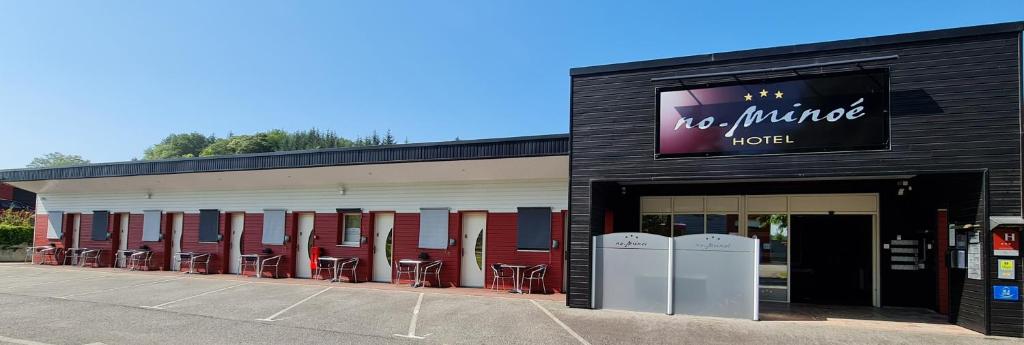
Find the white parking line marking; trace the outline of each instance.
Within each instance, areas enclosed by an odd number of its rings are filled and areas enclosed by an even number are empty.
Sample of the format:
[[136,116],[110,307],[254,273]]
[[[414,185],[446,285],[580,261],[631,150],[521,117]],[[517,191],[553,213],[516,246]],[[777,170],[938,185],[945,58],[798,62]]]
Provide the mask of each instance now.
[[0,287],[0,289],[17,288],[27,287],[40,285],[53,284],[76,281],[83,281],[104,278],[111,277],[108,275],[99,276],[86,278],[80,278],[82,277],[55,281],[39,282],[28,284],[16,284]]
[[51,345],[51,344],[21,339],[12,338],[1,336],[0,337],[0,342],[10,343],[22,345]]
[[57,297],[63,299],[67,299],[73,297],[92,294],[106,292],[115,291],[124,289],[144,286],[157,284],[167,282],[184,279],[187,277],[180,277],[178,278],[170,279],[151,282],[147,282],[138,284],[107,289],[102,290],[79,293]]
[[266,321],[270,322],[275,321],[274,319],[278,316],[299,305],[327,291],[333,287],[328,287],[324,289],[297,302],[294,304],[264,319],[256,319],[259,321]]
[[25,278],[38,277],[42,276],[51,275],[51,273],[39,273],[41,274],[28,275],[20,274],[16,275],[12,275],[0,277],[1,278]]
[[244,283],[230,286],[218,289],[205,292],[195,295],[187,297],[182,298],[154,306],[141,306],[142,308],[155,309],[164,309],[165,306],[175,303],[195,298],[214,293],[223,291],[234,288],[240,286],[251,284],[253,282],[246,282]]
[[408,334],[394,334],[394,336],[416,339],[423,339],[431,334],[427,334],[423,336],[417,336],[415,335],[417,319],[421,306],[424,295],[424,293],[420,293],[418,297],[417,302],[414,308],[413,313],[408,331]]
[[586,345],[592,345],[584,339],[577,333],[570,328],[556,317],[549,311],[534,300],[531,299],[530,302],[532,303],[543,312],[556,323],[564,329],[571,335],[577,339],[581,344]]

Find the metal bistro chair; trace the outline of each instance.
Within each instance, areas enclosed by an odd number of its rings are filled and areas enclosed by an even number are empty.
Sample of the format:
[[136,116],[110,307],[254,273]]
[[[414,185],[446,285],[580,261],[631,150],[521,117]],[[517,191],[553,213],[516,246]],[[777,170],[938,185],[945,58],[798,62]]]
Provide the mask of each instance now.
[[[357,273],[357,267],[359,262],[359,258],[353,257],[339,263],[339,269],[338,267],[339,276],[346,270],[350,270],[352,275],[351,278],[351,282],[355,283],[358,282]],[[337,277],[339,281],[340,281],[340,277]]]
[[504,281],[507,280],[511,282],[515,279],[511,271],[504,268],[504,264],[500,263],[496,263],[491,266],[493,276],[492,281],[492,290],[496,290],[500,282],[501,289],[505,289]]
[[100,266],[100,256],[103,250],[97,249],[90,249],[88,250],[84,250],[81,254],[80,262],[80,266],[84,267],[89,263],[90,259],[95,268]]
[[427,281],[427,275],[433,275],[436,277],[437,283],[436,287],[441,287],[440,274],[441,274],[442,262],[441,260],[437,260],[427,264],[422,268],[423,282]]
[[269,267],[274,267],[274,272],[273,277],[278,279],[278,269],[282,259],[283,255],[277,255],[270,257],[261,261],[260,272],[257,272],[258,276],[262,276],[262,271]]
[[549,265],[544,264],[540,264],[527,269],[523,279],[529,282],[528,289],[528,293],[532,293],[532,285],[534,280],[539,281],[543,289],[543,293],[547,294],[546,287],[544,284],[544,279]]
[[80,259],[80,253],[84,250],[80,248],[74,248],[65,250],[65,254],[62,261],[64,265],[74,265],[79,263]]
[[420,274],[416,271],[416,266],[412,264],[404,264],[399,260],[395,262],[396,284],[401,282],[401,278],[404,273],[408,278],[412,280],[416,280],[416,275]]
[[198,266],[202,265],[203,269],[203,274],[209,274],[209,264],[213,255],[208,253],[204,253],[202,254],[197,254],[192,256],[190,260],[191,260],[191,269],[195,270],[195,274],[199,272],[197,268]]
[[41,256],[40,264],[46,264],[48,263],[54,265],[60,265],[60,257],[63,252],[62,248],[51,247],[48,249],[43,249]]
[[152,251],[139,251],[131,254],[128,265],[129,270],[142,270],[144,267],[144,270],[149,270],[153,253]]

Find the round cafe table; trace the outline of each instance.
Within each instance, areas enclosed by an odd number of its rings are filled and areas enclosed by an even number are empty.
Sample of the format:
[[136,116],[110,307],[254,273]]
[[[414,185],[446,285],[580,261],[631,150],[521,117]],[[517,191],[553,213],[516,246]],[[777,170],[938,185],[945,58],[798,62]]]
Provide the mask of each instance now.
[[504,268],[508,268],[513,270],[513,288],[509,292],[511,293],[522,294],[522,270],[528,267],[524,265],[512,264],[503,264],[502,267]]

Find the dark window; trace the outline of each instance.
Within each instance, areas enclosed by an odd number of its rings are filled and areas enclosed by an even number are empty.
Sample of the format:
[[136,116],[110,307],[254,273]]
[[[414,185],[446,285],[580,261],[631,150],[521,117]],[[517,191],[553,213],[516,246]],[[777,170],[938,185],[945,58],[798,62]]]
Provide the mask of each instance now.
[[219,242],[219,225],[220,215],[219,210],[200,210],[199,242]]
[[518,226],[517,233],[519,250],[549,250],[551,243],[551,208],[527,207],[522,207],[518,209]]
[[337,209],[339,220],[337,238],[337,245],[352,246],[359,246],[361,243],[361,231],[362,209],[352,208],[342,209]]
[[93,219],[91,236],[91,240],[96,241],[103,241],[107,240],[107,234],[109,227],[109,211],[93,211]]
[[694,234],[702,234],[705,232],[704,223],[704,214],[675,214],[673,217],[673,229],[672,236],[678,236]]

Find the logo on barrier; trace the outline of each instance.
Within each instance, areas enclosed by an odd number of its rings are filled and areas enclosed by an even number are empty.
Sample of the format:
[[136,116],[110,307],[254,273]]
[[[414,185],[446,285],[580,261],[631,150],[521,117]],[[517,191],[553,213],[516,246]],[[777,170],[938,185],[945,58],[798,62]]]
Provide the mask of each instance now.
[[708,236],[704,238],[707,242],[700,243],[696,243],[695,247],[700,250],[724,250],[732,248],[732,242],[720,243],[721,238],[717,236]]
[[648,246],[648,244],[646,241],[642,241],[637,235],[626,235],[623,239],[614,243],[618,247],[626,249],[639,248],[644,248]]

